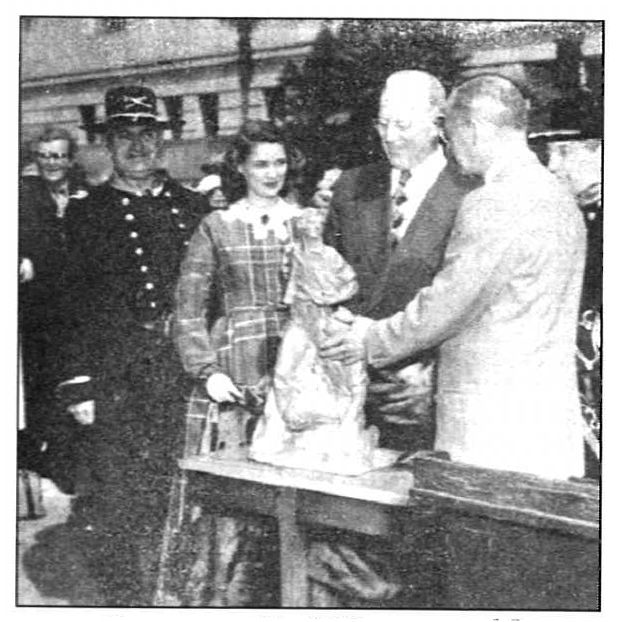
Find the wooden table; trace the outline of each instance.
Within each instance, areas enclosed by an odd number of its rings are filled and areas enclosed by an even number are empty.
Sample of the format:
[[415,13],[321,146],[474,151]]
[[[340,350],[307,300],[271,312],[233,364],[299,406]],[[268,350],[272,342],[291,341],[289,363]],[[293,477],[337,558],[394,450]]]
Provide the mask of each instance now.
[[392,467],[353,477],[276,466],[239,459],[199,456],[181,460],[181,467],[186,473],[191,494],[208,495],[209,503],[221,512],[237,510],[253,512],[276,518],[279,531],[281,582],[281,607],[308,607],[307,550],[305,536],[307,526],[311,525],[342,529],[373,536],[392,537],[403,531],[406,516],[411,510],[410,489],[415,481],[410,470]]
[[[268,465],[241,459],[195,456],[181,461],[187,498],[207,500],[208,506],[225,515],[236,510],[274,517],[278,524],[280,552],[281,598],[282,607],[309,607],[306,530],[313,526],[346,530],[359,534],[390,539],[398,544],[398,555],[404,559],[412,550],[416,577],[407,576],[419,595],[418,607],[464,609],[598,610],[599,602],[599,485],[593,482],[548,480],[534,476],[475,467],[449,461],[445,456],[421,451],[406,463],[352,477]],[[185,509],[181,508],[177,515],[179,529]]]

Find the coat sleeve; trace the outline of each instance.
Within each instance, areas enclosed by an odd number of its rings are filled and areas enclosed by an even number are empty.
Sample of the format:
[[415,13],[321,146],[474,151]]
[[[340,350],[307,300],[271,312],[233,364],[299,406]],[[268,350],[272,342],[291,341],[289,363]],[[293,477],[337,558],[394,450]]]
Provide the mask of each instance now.
[[221,371],[217,365],[216,353],[210,337],[208,328],[210,324],[209,312],[212,308],[212,303],[217,266],[217,254],[210,227],[205,218],[197,228],[192,237],[184,260],[181,265],[180,274],[176,289],[175,330],[175,340],[185,370],[194,378],[206,378],[216,371]]
[[507,212],[501,207],[501,203],[484,192],[479,192],[468,195],[463,204],[447,247],[443,267],[435,277],[431,285],[421,289],[404,310],[386,319],[375,322],[369,330],[366,339],[369,363],[375,367],[380,368],[437,345],[456,334],[479,317],[491,302],[493,292],[510,277],[513,263],[508,257],[518,249],[514,243],[518,235],[518,228],[509,220]]
[[333,194],[327,217],[325,224],[323,237],[325,243],[334,248],[341,254],[343,251],[342,241],[341,214],[345,204],[351,200],[350,191],[352,184],[350,171],[344,171],[336,182],[333,187]]
[[59,300],[63,321],[57,340],[58,344],[58,365],[61,371],[59,375],[64,382],[77,378],[82,381],[61,386],[61,399],[69,404],[94,397],[97,372],[94,340],[97,335],[97,327],[91,294],[97,274],[92,271],[97,262],[93,257],[93,249],[97,249],[101,244],[95,238],[98,227],[90,217],[95,207],[85,201],[75,205],[70,204],[66,216],[67,248],[67,263],[62,276]]

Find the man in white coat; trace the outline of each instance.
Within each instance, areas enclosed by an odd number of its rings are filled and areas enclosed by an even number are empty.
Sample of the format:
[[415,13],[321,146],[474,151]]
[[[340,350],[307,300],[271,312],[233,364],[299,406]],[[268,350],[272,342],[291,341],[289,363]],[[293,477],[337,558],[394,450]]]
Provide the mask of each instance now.
[[451,459],[484,467],[530,473],[555,479],[584,475],[584,453],[576,377],[574,348],[586,245],[584,224],[575,202],[526,146],[527,105],[516,87],[508,80],[493,75],[470,79],[453,92],[447,106],[446,131],[454,156],[464,172],[483,176],[485,184],[465,197],[448,244],[443,266],[429,287],[423,288],[402,312],[377,322],[358,316],[349,331],[336,333],[323,344],[322,355],[349,363],[365,356],[369,365],[379,368],[431,347],[439,346],[436,449],[449,452]]

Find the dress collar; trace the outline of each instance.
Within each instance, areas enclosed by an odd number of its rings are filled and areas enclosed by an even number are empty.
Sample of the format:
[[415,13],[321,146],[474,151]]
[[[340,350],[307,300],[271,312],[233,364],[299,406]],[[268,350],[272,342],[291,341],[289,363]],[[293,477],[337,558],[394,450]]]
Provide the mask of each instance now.
[[300,215],[301,211],[299,207],[291,204],[279,197],[276,203],[268,208],[256,208],[250,204],[246,197],[233,204],[226,210],[221,212],[221,217],[224,222],[240,221],[244,223],[252,225],[255,239],[266,239],[270,230],[278,239],[284,240],[289,238],[288,222],[293,218]]

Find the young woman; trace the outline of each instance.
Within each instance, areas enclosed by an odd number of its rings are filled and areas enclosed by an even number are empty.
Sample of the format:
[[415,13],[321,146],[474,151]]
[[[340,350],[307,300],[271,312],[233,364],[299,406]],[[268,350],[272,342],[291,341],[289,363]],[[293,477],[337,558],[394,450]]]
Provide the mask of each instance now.
[[[250,410],[261,403],[270,380],[283,327],[289,313],[283,301],[289,270],[289,256],[292,246],[292,220],[300,210],[284,200],[288,182],[299,160],[270,123],[250,120],[239,131],[226,158],[228,174],[224,180],[224,189],[231,202],[228,210],[214,212],[205,217],[190,241],[177,288],[176,341],[185,369],[197,381],[188,409],[186,455],[218,450],[234,454],[242,453],[252,421]],[[269,592],[261,582],[266,573],[261,569],[266,526],[260,521],[235,517],[209,517],[210,527],[205,529],[211,542],[202,544],[201,549],[215,551],[203,565],[193,564],[191,595],[180,596],[184,605],[237,606],[264,603],[255,599],[255,595],[266,596]],[[216,295],[219,309],[214,311],[212,301]],[[199,578],[194,574],[198,567],[202,568]]]

